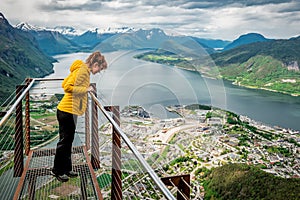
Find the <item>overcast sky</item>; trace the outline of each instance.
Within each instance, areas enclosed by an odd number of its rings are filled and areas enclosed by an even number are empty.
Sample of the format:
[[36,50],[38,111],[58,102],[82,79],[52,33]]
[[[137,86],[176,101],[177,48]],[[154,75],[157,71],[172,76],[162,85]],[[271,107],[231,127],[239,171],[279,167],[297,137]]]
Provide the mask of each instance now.
[[279,38],[286,39],[300,35],[300,0],[191,0],[144,0],[140,1],[136,0],[28,0],[1,0],[1,11],[12,25],[16,25],[20,22],[27,22],[33,25],[45,27],[66,26],[71,26],[79,30],[84,30],[96,28],[104,29],[110,27],[114,28],[127,26],[130,27],[147,29],[152,28],[160,28],[168,32],[172,32],[178,34],[195,36],[203,38],[207,38],[233,40],[239,36],[246,33],[253,32],[262,33],[265,37],[277,39]]

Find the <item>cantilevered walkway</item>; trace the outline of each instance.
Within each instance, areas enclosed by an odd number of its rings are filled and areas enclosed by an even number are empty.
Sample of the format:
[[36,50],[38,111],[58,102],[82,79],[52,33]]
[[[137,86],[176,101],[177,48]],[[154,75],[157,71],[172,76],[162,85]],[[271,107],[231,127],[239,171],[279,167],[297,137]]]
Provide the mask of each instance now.
[[45,149],[30,151],[29,155],[26,162],[25,168],[20,180],[13,199],[45,199],[45,197],[56,199],[56,198],[63,199],[103,199],[100,188],[95,175],[87,154],[86,148],[82,146],[72,148],[73,166],[73,170],[79,173],[79,178],[74,178],[68,183],[62,183],[56,180],[50,173],[51,167],[53,164],[55,149]]
[[[77,124],[76,144],[73,145],[72,154],[73,170],[79,173],[78,178],[71,178],[68,182],[62,183],[56,180],[50,173],[54,158],[57,139],[43,141],[51,135],[57,135],[57,123],[55,123],[55,115],[50,108],[58,95],[62,79],[47,79],[26,79],[21,85],[17,86],[15,94],[6,100],[1,107],[0,136],[0,151],[1,155],[0,166],[0,199],[100,199],[190,199],[189,175],[184,175],[172,177],[164,177],[160,169],[153,169],[147,162],[120,127],[119,106],[102,106],[95,93],[90,93],[88,108],[84,116],[80,118]],[[104,123],[109,123],[111,130],[109,134],[105,133],[101,128]],[[39,115],[35,114],[42,111],[46,111]],[[92,85],[96,90],[96,85]]]

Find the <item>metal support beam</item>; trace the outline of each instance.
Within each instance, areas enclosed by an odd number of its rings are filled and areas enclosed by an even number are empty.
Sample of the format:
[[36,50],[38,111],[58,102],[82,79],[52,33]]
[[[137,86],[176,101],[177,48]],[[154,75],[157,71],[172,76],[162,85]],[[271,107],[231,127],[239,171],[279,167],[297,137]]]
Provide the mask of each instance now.
[[81,199],[84,200],[88,199],[87,190],[86,185],[88,184],[87,179],[85,174],[80,174],[80,181],[81,195]]
[[36,183],[37,176],[33,175],[35,174],[30,174],[29,178],[28,189],[28,198],[29,200],[33,200],[35,199]]
[[[91,112],[92,118],[92,133],[91,137],[92,142],[91,151],[91,162],[94,169],[99,169],[100,167],[100,162],[99,158],[100,158],[99,147],[99,143],[98,124],[98,108],[96,104],[92,98],[91,108],[92,108]],[[93,93],[96,97],[97,96],[96,89],[96,85],[95,83],[91,83],[91,85],[93,88]]]
[[185,200],[190,199],[190,174],[185,174],[187,175],[182,175],[166,177],[162,178],[161,179],[164,184],[168,186],[175,186],[178,188],[177,195],[177,200]]
[[[112,180],[111,199],[114,200],[122,200],[122,185],[121,158],[121,137],[119,133],[117,131],[113,125],[112,140],[113,145],[112,148]],[[107,107],[103,107],[108,111],[112,112],[113,116],[113,120],[120,126],[120,119],[119,106],[105,106]]]
[[89,101],[87,101],[87,108],[85,112],[85,145],[87,150],[90,150],[91,145],[90,144],[91,131],[90,130],[90,123],[89,108]]
[[[16,109],[15,128],[15,139],[14,158],[14,177],[21,177],[22,173],[24,169],[24,164],[23,145],[23,129],[22,110],[22,101],[18,101],[20,102],[16,105]],[[23,85],[20,85],[16,86],[16,99],[18,99],[21,95],[22,91],[25,86]]]
[[[30,149],[30,98],[29,91],[26,92],[25,101],[26,99],[25,106],[25,154],[28,156]],[[26,82],[27,88],[32,80],[33,79],[28,78],[27,80],[26,78]]]

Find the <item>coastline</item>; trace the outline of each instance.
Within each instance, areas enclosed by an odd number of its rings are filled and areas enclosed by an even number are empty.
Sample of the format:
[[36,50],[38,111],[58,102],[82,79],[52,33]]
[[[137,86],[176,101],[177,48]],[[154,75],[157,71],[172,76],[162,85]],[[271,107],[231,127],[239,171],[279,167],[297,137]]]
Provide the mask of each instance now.
[[[296,97],[300,96],[300,94],[291,93],[287,92],[281,91],[276,90],[263,87],[253,86],[247,85],[243,85],[238,82],[235,81],[237,80],[230,80],[225,78],[221,78],[213,77],[207,73],[204,72],[199,69],[199,70],[195,68],[188,68],[175,65],[170,65],[168,66],[172,66],[176,68],[192,72],[199,72],[202,77],[216,80],[219,79],[220,79],[224,80],[229,81],[234,85],[235,85],[247,88],[260,90],[264,90],[272,92],[279,93]],[[163,63],[158,62],[158,63],[168,65],[168,64],[161,62]],[[148,60],[146,61],[152,62],[154,62],[150,60]],[[144,60],[143,58],[142,60]]]
[[272,92],[279,93],[292,96],[296,97],[300,96],[299,94],[295,94],[282,91],[279,91],[267,88],[254,86],[244,85],[231,80],[225,79],[223,79],[231,82],[231,84],[238,86],[247,88],[260,90],[264,90]]
[[[231,80],[223,78],[220,79],[225,80],[231,82],[231,84],[242,87],[247,88],[261,90],[263,90],[278,93],[279,93],[292,96],[295,97],[299,97],[300,95],[300,94],[288,93],[289,92],[279,91],[263,87],[254,86],[239,84],[241,83],[234,81],[236,80]],[[180,69],[189,71],[196,72],[196,71],[200,73],[202,77],[210,79],[216,80],[219,79],[208,75],[207,73],[201,72],[201,70],[195,70],[187,68],[177,66],[173,66]]]

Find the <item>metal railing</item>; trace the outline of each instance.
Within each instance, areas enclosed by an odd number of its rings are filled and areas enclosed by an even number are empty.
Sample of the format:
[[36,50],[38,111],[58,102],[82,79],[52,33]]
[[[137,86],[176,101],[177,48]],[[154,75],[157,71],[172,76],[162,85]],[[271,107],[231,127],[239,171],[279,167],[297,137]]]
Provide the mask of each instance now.
[[[96,97],[94,93],[90,92],[90,94],[93,100],[101,111],[109,121],[112,125],[114,130],[124,141],[133,153],[135,157],[136,157],[144,169],[149,175],[167,199],[174,200],[176,199],[170,191],[161,180],[150,166],[136,148],[134,144],[131,142],[127,136],[122,130],[119,125],[101,104],[99,100]],[[120,155],[116,156],[116,157],[120,158]]]
[[18,105],[24,98],[27,93],[28,95],[29,90],[33,87],[34,83],[40,81],[60,81],[64,79],[62,78],[31,78],[33,79],[28,79],[26,80],[27,84],[28,85],[24,85],[25,89],[23,90],[15,101],[13,105],[11,106],[10,107],[8,111],[5,111],[5,115],[3,117],[0,121],[0,128],[3,125],[12,114]]
[[[99,141],[98,116],[98,108],[112,126],[113,130],[112,160],[111,167],[112,180],[111,185],[111,199],[122,199],[122,180],[121,163],[122,165],[121,156],[121,140],[126,143],[127,146],[138,161],[139,165],[143,167],[143,172],[147,173],[156,186],[152,186],[154,191],[159,189],[160,191],[166,199],[176,199],[164,183],[158,176],[151,166],[148,164],[136,147],[130,140],[125,132],[120,127],[119,106],[103,106],[100,102],[95,93],[90,93],[91,101],[91,109],[87,109],[84,122],[85,130],[85,143],[87,150],[90,150],[90,154],[93,167],[96,170],[100,168]],[[27,155],[30,150],[30,128],[29,91],[33,88],[35,84],[44,81],[59,81],[64,80],[59,78],[54,79],[40,78],[28,79],[24,85],[21,85],[17,91],[16,98],[13,104],[7,107],[8,111],[2,111],[6,114],[1,119],[0,124],[0,128],[4,126],[10,120],[9,124],[15,123],[16,128],[14,134],[16,147],[14,151],[14,156],[15,161],[14,170],[14,177],[20,177],[24,168],[24,159],[23,154]],[[25,127],[23,127],[22,102],[25,96]],[[92,132],[90,136],[90,128],[89,121],[93,122],[91,126]],[[23,138],[23,129],[25,129],[25,141]],[[25,149],[23,146],[23,141],[25,144]],[[111,116],[110,112],[114,114]],[[13,115],[15,110],[15,116]],[[90,121],[90,115],[92,119]]]
[[[42,127],[38,130],[34,130],[35,122],[29,120],[34,120],[30,114],[30,101],[31,103],[30,95],[35,95],[40,96],[43,94],[39,91],[34,93],[34,88],[36,84],[47,79],[26,79],[21,85],[17,85],[16,88],[15,95],[12,94],[11,100],[6,100],[1,106],[0,135],[0,153],[1,157],[0,166],[0,184],[1,190],[0,199],[11,199],[16,189],[17,185],[24,170],[24,161],[26,160],[30,150],[30,145],[37,147],[36,144],[44,144],[45,140],[49,142],[47,138],[54,136],[57,132],[50,131],[52,134],[45,134],[49,132]],[[42,136],[40,137],[35,137],[29,138],[31,133],[37,134],[33,136]],[[64,80],[62,79],[50,79],[53,80]],[[55,127],[51,125],[53,131]],[[44,134],[38,135],[37,132]]]
[[14,103],[9,109],[1,120],[0,123],[0,128],[3,125],[12,114],[13,112],[23,99],[24,97],[31,88],[33,85],[35,81],[35,79],[32,79],[32,81],[30,83],[21,94],[16,100]]

